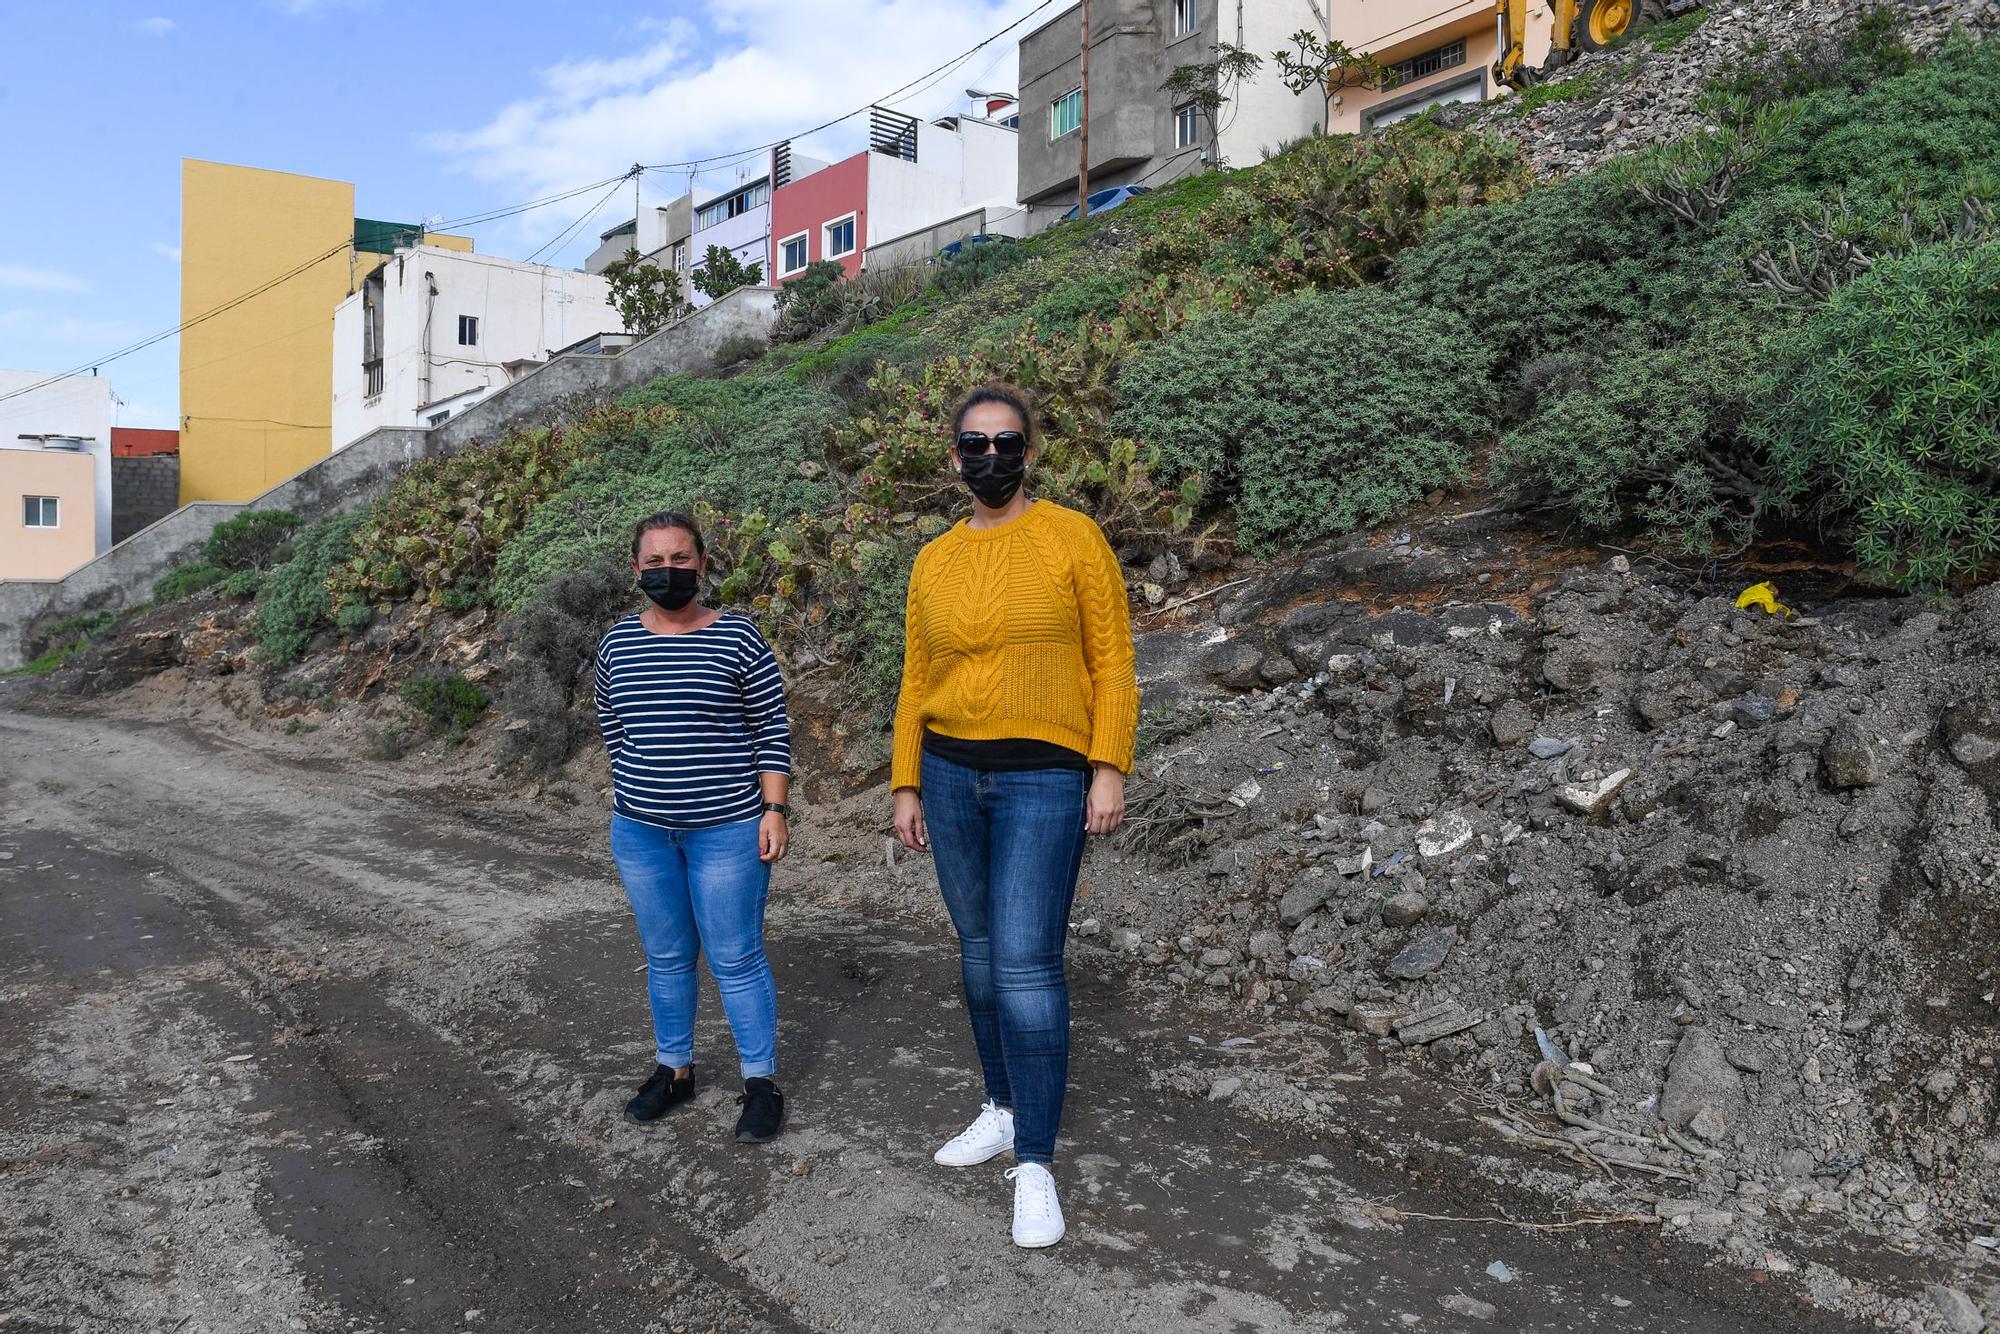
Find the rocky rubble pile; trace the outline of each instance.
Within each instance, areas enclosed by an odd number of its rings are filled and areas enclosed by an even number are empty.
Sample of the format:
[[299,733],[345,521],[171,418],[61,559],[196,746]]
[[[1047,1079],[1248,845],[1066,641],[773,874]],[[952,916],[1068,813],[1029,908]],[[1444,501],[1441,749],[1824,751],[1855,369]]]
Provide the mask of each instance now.
[[1867,11],[1885,7],[1896,12],[1902,43],[1919,52],[1935,49],[1952,31],[2000,31],[1999,0],[1799,0],[1726,0],[1709,5],[1702,25],[1674,47],[1656,51],[1642,34],[1620,49],[1584,55],[1549,78],[1551,85],[1584,85],[1588,94],[1550,102],[1524,115],[1517,99],[1449,108],[1439,118],[1455,127],[1487,129],[1515,140],[1539,175],[1567,175],[1647,146],[1713,128],[1699,104],[1712,82],[1733,68],[1805,53],[1847,35]]
[[[2000,953],[1988,948],[2000,918],[2000,587],[1936,606],[1914,598],[1845,598],[1784,615],[1737,608],[1731,595],[1612,562],[1552,578],[1480,562],[1496,549],[1443,553],[1405,535],[1384,546],[1354,545],[1240,590],[1205,623],[1143,637],[1152,736],[1135,781],[1123,867],[1095,865],[1075,929],[1192,990],[1266,1014],[1305,1013],[1376,1038],[1382,1047],[1474,1076],[1501,1099],[1563,1109],[1567,1140],[1598,1159],[1633,1166],[1684,1202],[1683,1224],[1745,1231],[1728,1243],[1755,1256],[1755,1224],[1773,1211],[1833,1217],[1957,1261],[1991,1265],[2000,1200],[1995,1063],[2000,1059]],[[1457,566],[1474,600],[1381,601]],[[1320,599],[1359,586],[1375,600]]]

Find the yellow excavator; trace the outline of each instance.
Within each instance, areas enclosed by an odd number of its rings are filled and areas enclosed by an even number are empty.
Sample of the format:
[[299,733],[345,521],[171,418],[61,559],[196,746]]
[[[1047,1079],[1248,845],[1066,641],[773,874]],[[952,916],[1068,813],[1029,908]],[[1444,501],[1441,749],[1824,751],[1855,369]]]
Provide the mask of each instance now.
[[[1700,7],[1702,0],[1495,0],[1499,38],[1494,73],[1499,82],[1517,88],[1525,87],[1584,52],[1602,50],[1637,27]],[[1532,33],[1547,35],[1550,49],[1544,64],[1530,66],[1527,55]]]

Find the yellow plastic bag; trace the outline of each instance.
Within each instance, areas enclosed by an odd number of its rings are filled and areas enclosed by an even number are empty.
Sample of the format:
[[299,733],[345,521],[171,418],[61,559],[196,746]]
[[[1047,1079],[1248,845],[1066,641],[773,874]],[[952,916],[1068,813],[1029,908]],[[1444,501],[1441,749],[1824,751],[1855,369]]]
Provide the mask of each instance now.
[[1790,617],[1794,614],[1790,608],[1777,600],[1777,588],[1772,582],[1761,582],[1743,590],[1736,600],[1735,606],[1739,609],[1755,607],[1771,615]]

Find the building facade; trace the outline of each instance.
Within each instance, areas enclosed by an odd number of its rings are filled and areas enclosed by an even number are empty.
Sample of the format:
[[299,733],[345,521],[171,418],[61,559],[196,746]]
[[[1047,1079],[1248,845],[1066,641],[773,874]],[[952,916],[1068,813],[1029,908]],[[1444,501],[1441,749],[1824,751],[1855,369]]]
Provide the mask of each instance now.
[[[720,246],[744,264],[759,264],[763,283],[770,284],[773,274],[771,198],[774,192],[825,169],[830,164],[794,151],[788,142],[756,157],[738,169],[738,179],[730,185],[699,185],[693,193],[693,219],[690,241],[690,280],[704,268],[709,247]],[[712,299],[691,287],[691,300],[698,308]]]
[[[1493,78],[1498,34],[1491,0],[1456,0],[1456,4],[1413,0],[1332,0],[1330,17],[1333,36],[1355,52],[1365,53],[1388,68],[1391,76],[1382,88],[1344,88],[1329,97],[1327,127],[1335,133],[1368,133],[1441,104],[1482,100],[1505,91]],[[1538,68],[1548,56],[1553,34],[1553,16],[1545,0],[1530,3],[1526,53],[1529,65]]]
[[[1284,145],[1321,127],[1327,106],[1317,93],[1295,94],[1283,84],[1270,53],[1289,47],[1292,34],[1303,30],[1326,36],[1329,24],[1320,0],[1093,0],[1091,12],[1089,168],[1091,191],[1119,185],[1160,186],[1210,168],[1251,166]],[[1023,38],[1020,45],[1019,201],[1030,210],[1030,228],[1044,227],[1076,203],[1082,124],[1080,7],[1071,7]],[[1212,61],[1222,41],[1264,57],[1260,71],[1231,90],[1228,101],[1212,119],[1160,89],[1177,68]]]
[[[401,244],[423,235],[421,227],[356,219],[352,184],[226,164],[184,159],[182,188],[180,384],[181,500],[246,501],[329,454],[334,445],[329,387],[333,377],[332,313]],[[424,236],[426,245],[470,251],[469,238]]]
[[779,286],[799,276],[811,262],[826,260],[840,263],[850,276],[871,265],[874,248],[928,229],[974,210],[988,209],[997,217],[1012,209],[1016,191],[1017,131],[1005,121],[1012,113],[1012,101],[989,101],[1002,115],[947,117],[928,122],[880,108],[871,112],[871,147],[775,191],[772,198],[772,280]]
[[0,579],[60,579],[109,548],[112,534],[112,485],[111,442],[114,402],[109,379],[87,375],[53,379],[40,372],[0,370],[0,506]]
[[623,222],[600,234],[600,245],[584,263],[584,272],[597,275],[632,252],[666,270],[678,274],[683,298],[691,297],[693,210],[693,195],[690,191],[667,204],[641,208],[637,219]]
[[554,351],[591,338],[624,333],[623,322],[611,306],[609,282],[600,275],[479,255],[425,244],[400,247],[333,310],[330,372],[333,448],[342,448],[379,427],[435,427],[511,382],[515,372],[546,360]]

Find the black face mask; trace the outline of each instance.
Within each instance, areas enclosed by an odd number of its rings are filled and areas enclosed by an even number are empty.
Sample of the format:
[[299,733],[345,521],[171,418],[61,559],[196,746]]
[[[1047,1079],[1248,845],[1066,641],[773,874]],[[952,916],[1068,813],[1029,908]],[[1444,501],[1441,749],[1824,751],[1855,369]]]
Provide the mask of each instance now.
[[997,453],[961,455],[962,479],[978,500],[988,508],[999,509],[1007,505],[1019,490],[1024,480],[1026,469],[1026,456],[1010,457]]
[[640,572],[638,581],[641,591],[658,606],[669,611],[678,611],[692,601],[698,592],[699,576],[694,567],[661,567],[648,568]]

